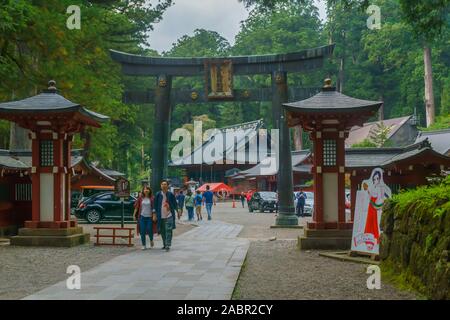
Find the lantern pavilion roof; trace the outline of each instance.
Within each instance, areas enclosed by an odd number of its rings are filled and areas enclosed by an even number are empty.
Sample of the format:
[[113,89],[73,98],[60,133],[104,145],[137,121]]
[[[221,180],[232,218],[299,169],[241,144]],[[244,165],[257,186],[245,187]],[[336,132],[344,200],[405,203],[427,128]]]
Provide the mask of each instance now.
[[0,103],[0,118],[20,123],[24,128],[31,128],[30,120],[44,120],[59,119],[63,121],[67,121],[76,122],[82,125],[88,125],[96,127],[100,127],[99,123],[108,120],[109,117],[92,111],[76,103],[70,101],[59,94],[55,86],[55,82],[52,79],[49,83],[49,88],[39,94],[22,100]]
[[331,86],[331,79],[326,79],[325,84],[321,92],[307,99],[295,102],[282,104],[287,112],[288,126],[303,125],[306,130],[310,129],[312,124],[318,120],[330,123],[330,120],[340,120],[341,124],[344,123],[346,128],[356,125],[361,125],[367,119],[375,113],[383,103],[382,101],[363,100],[347,96],[337,91],[336,88]]

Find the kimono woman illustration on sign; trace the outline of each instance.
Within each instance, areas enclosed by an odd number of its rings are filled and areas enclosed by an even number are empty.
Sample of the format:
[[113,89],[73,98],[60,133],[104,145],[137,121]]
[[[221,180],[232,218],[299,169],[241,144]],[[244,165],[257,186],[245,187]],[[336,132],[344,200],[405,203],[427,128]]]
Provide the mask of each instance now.
[[383,177],[383,171],[378,168],[373,170],[370,180],[365,180],[363,183],[363,189],[368,192],[370,199],[368,207],[366,222],[364,232],[366,234],[372,234],[374,239],[374,243],[369,239],[366,240],[366,245],[370,251],[375,245],[379,244],[379,237],[380,239],[379,230],[379,222],[381,217],[382,211],[382,207],[384,203],[385,199],[391,197],[391,191],[389,187],[384,184]]

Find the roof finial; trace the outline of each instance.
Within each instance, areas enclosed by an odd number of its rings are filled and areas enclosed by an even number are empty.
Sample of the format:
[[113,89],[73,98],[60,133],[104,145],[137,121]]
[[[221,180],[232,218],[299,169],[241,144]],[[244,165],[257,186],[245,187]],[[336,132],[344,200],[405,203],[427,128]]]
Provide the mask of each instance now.
[[56,81],[54,80],[50,80],[48,83],[48,92],[51,92],[56,93],[57,90],[56,85]]
[[324,80],[324,84],[322,88],[322,91],[335,91],[335,87],[332,86],[332,82],[331,78],[328,78],[328,77]]

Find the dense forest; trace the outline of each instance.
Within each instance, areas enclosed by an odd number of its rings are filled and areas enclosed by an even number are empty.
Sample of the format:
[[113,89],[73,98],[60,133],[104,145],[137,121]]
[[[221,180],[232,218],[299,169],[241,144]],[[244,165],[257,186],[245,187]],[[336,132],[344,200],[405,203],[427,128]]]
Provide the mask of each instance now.
[[[121,98],[124,88],[151,88],[156,84],[154,79],[123,77],[118,66],[110,58],[109,49],[151,56],[183,57],[245,55],[293,52],[302,49],[335,43],[334,55],[321,70],[306,74],[289,75],[289,85],[299,87],[320,87],[325,77],[331,77],[339,90],[348,95],[365,99],[384,100],[384,108],[380,117],[389,118],[417,113],[421,126],[433,129],[450,127],[450,21],[448,0],[374,0],[369,3],[381,7],[381,29],[368,29],[367,1],[327,1],[327,21],[321,21],[313,0],[243,0],[249,12],[248,18],[242,22],[233,46],[216,31],[199,29],[180,37],[168,52],[158,52],[152,48],[152,27],[164,18],[164,11],[175,3],[171,0],[160,0],[151,6],[146,0],[0,0],[0,101],[25,98],[41,91],[49,79],[56,79],[58,88],[65,97],[111,117],[111,121],[98,130],[87,130],[77,137],[76,147],[85,149],[89,159],[103,166],[126,172],[135,183],[149,174],[153,110],[153,105],[124,105]],[[271,128],[270,103],[229,103],[224,104],[176,105],[172,113],[172,128],[187,127],[196,119],[203,119],[205,129],[261,119]],[[270,77],[255,76],[251,77],[236,77],[234,86],[242,88],[270,86]],[[81,29],[70,30],[66,27],[67,7],[75,4],[81,7]],[[201,78],[175,78],[173,87],[202,89],[204,85]],[[0,121],[0,148],[9,148],[10,123]],[[425,105],[433,106],[436,117],[433,123],[427,123]],[[428,74],[432,76],[431,92],[425,81],[427,61]]]

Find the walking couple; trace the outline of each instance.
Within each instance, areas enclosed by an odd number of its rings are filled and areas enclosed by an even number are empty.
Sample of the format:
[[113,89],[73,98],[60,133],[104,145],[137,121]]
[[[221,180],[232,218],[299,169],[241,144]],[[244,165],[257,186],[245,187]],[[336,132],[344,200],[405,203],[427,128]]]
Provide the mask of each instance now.
[[[161,235],[163,243],[162,249],[169,251],[172,243],[172,239],[173,229],[176,229],[175,217],[178,207],[177,202],[173,193],[169,191],[169,185],[166,180],[162,180],[160,185],[161,189],[153,198],[151,187],[145,186],[139,198],[135,204],[134,217],[138,222],[142,245],[142,250],[148,249],[154,246],[153,236],[156,233]],[[149,235],[150,245],[147,244],[146,239],[147,234]]]

